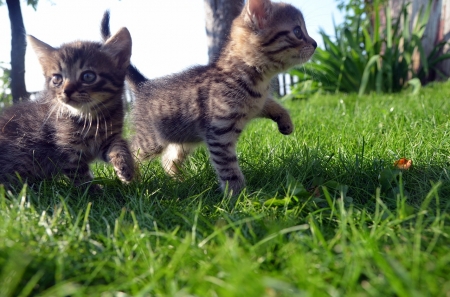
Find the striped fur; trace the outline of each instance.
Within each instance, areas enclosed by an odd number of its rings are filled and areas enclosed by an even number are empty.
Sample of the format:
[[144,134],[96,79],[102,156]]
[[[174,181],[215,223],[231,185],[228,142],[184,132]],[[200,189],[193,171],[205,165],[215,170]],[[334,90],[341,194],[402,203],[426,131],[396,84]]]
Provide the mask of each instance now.
[[[273,3],[268,0],[249,0],[240,15],[233,22],[229,39],[217,60],[210,65],[194,67],[183,72],[154,80],[147,80],[133,65],[128,68],[127,79],[136,96],[135,104],[132,112],[135,134],[132,143],[132,150],[142,160],[162,154],[162,162],[166,172],[172,175],[177,173],[180,165],[197,144],[203,142],[207,145],[211,160],[223,189],[227,188],[235,195],[245,187],[244,177],[239,167],[236,152],[236,145],[240,134],[248,122],[255,117],[267,117],[277,122],[279,131],[284,134],[290,134],[293,130],[293,124],[287,111],[270,97],[269,84],[272,78],[279,73],[293,66],[306,62],[312,56],[317,43],[308,35],[301,12],[293,6],[282,3]],[[106,13],[102,23],[104,39],[108,36],[109,28],[108,21],[109,15]]]
[[133,159],[127,143],[122,137],[124,109],[122,96],[126,71],[131,54],[131,36],[126,28],[123,28],[103,44],[94,42],[74,42],[63,45],[59,48],[54,48],[29,35],[28,41],[34,49],[42,66],[45,78],[45,88],[36,101],[25,102],[4,110],[0,116],[0,182],[7,185],[19,183],[19,180],[30,183],[50,178],[62,173],[66,176],[77,186],[88,186],[93,177],[88,164],[97,158],[112,164],[120,180],[127,182],[131,181],[134,175]]

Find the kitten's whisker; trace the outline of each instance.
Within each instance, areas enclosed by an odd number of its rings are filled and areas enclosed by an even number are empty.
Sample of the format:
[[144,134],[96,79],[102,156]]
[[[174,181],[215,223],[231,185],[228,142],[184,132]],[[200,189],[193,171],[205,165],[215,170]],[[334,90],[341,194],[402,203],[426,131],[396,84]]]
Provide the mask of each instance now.
[[59,105],[58,108],[57,116],[56,119],[59,120],[59,117],[63,115],[64,111],[64,107],[61,105]]
[[[94,119],[92,114],[93,113],[89,112],[89,130],[93,129],[92,128],[92,124]],[[95,134],[96,136],[97,131]]]
[[87,134],[88,134],[90,129],[89,118],[89,113],[86,113],[84,116],[84,125],[82,130],[80,134],[83,134],[84,132],[83,138],[86,138]]
[[[100,102],[100,106],[101,105],[105,108],[102,108],[98,107],[98,111],[99,110],[104,121],[105,127],[105,135],[106,139],[108,135],[108,129],[107,124],[106,117],[103,111],[106,110],[108,113],[108,117],[111,118],[110,110],[105,105],[103,102]],[[97,109],[95,109],[97,112],[98,113]],[[112,123],[111,124],[112,126]]]
[[94,106],[92,108],[95,112],[96,128],[95,135],[95,137],[96,139],[99,132],[99,118],[97,108],[98,107]]
[[95,134],[95,138],[96,140],[98,135],[99,129],[99,121],[97,116],[96,119],[96,129]]
[[78,123],[81,123],[79,122],[84,121],[83,126],[80,132],[80,135],[83,134],[84,131],[86,126],[86,118],[81,110],[78,116]]
[[84,116],[84,123],[82,131],[79,133],[81,134],[85,131],[88,119],[87,120],[87,116]]
[[108,135],[108,127],[106,119],[103,113],[103,111],[101,111],[101,112],[103,119],[105,127],[105,139],[107,139]]
[[55,110],[57,109],[58,105],[53,105],[49,112],[48,113],[47,117],[44,120],[43,124],[44,126],[49,119]]

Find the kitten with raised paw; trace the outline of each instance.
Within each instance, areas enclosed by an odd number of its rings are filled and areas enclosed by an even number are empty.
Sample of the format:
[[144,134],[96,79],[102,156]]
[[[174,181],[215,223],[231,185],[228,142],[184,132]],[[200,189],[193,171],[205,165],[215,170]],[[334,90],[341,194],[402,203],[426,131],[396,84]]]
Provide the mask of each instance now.
[[[222,188],[236,195],[245,187],[244,177],[239,167],[236,151],[236,145],[240,134],[248,122],[255,117],[265,117],[277,122],[279,131],[284,134],[290,134],[293,130],[293,124],[287,111],[278,103],[270,97],[269,85],[273,77],[291,67],[308,61],[313,54],[317,44],[308,34],[302,13],[292,5],[272,2],[268,0],[248,0],[239,16],[233,21],[229,38],[217,59],[211,65],[194,67],[180,73],[157,79],[148,80],[132,65],[128,68],[127,80],[136,97],[132,114],[135,133],[131,146],[133,152],[142,160],[161,154],[162,164],[168,174],[175,175],[188,154],[201,142],[206,143],[210,156],[210,160],[217,174]],[[104,39],[109,36],[109,14],[105,13],[102,23],[102,34]]]
[[8,187],[25,182],[31,183],[55,177],[60,174],[67,176],[75,186],[89,187],[93,178],[88,164],[97,158],[112,164],[119,179],[126,184],[133,179],[135,171],[133,158],[128,144],[122,137],[124,114],[123,92],[126,72],[130,62],[132,43],[130,34],[127,28],[123,28],[103,43],[96,42],[80,41],[64,44],[58,48],[54,48],[32,36],[27,37],[37,56],[42,67],[45,78],[44,91],[38,95],[37,100],[20,103],[4,110],[0,115],[0,182]]

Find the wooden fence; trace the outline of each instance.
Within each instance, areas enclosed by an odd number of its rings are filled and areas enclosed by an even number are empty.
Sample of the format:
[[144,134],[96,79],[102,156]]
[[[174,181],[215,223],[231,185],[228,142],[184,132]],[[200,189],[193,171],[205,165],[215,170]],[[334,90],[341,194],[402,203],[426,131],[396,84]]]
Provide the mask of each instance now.
[[[436,45],[442,41],[450,41],[450,0],[432,0],[431,13],[422,41],[423,46],[427,56],[433,49]],[[408,0],[412,2],[409,8],[409,12],[412,22],[409,26],[412,27],[417,19],[418,12],[429,4],[429,0]],[[400,11],[402,5],[405,0],[390,0],[389,2],[394,17],[397,17]],[[438,64],[438,69],[448,77],[450,76],[450,60],[445,60]],[[417,53],[415,57],[415,66],[420,67],[420,57]],[[450,52],[450,45],[448,44],[444,49],[444,53]]]

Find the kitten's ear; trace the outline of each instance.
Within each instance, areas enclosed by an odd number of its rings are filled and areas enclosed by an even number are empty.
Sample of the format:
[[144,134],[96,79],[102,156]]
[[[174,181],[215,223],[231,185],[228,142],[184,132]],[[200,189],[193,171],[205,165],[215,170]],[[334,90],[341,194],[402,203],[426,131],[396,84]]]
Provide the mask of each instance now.
[[105,44],[102,47],[102,51],[104,51],[113,58],[116,62],[116,66],[120,68],[125,69],[130,64],[130,60],[132,47],[132,43],[131,36],[127,28],[123,27],[115,34],[106,40]]
[[31,45],[37,56],[40,62],[43,67],[48,61],[52,59],[53,54],[57,49],[54,48],[31,35],[27,35],[27,40],[30,45],[31,43]]
[[267,24],[268,19],[271,13],[272,5],[270,0],[248,0],[245,9],[246,10],[245,17],[245,21],[253,28],[259,30],[264,29]]

